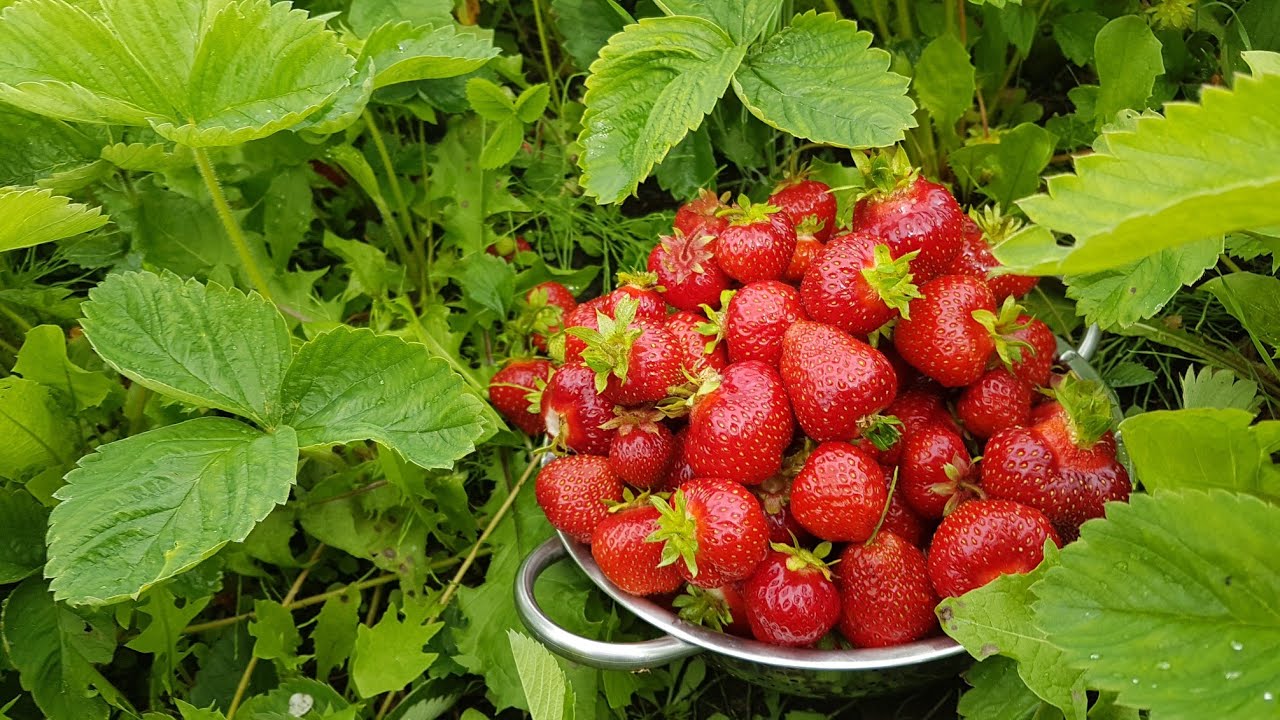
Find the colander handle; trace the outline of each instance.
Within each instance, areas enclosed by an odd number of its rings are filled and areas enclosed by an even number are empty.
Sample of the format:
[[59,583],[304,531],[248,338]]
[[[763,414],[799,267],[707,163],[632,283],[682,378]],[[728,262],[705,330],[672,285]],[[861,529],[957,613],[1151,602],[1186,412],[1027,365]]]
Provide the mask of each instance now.
[[522,563],[516,579],[514,597],[517,610],[526,627],[542,643],[561,656],[588,666],[611,670],[635,670],[660,666],[701,652],[701,648],[669,635],[649,641],[622,643],[601,642],[579,636],[557,625],[538,605],[534,593],[535,581],[546,568],[566,557],[567,552],[559,539],[553,537],[534,550]]
[[1062,354],[1061,360],[1068,361],[1074,358],[1078,358],[1088,362],[1096,351],[1101,339],[1101,331],[1098,325],[1092,323],[1087,329],[1079,345],[1076,349],[1067,351]]

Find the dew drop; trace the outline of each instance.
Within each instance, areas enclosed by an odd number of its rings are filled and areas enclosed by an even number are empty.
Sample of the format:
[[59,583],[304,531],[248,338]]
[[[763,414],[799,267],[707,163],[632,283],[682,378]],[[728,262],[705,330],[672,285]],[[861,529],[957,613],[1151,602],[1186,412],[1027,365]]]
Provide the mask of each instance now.
[[1136,685],[1140,684],[1140,679],[1135,677],[1131,679],[1132,684]]
[[1229,671],[1223,674],[1226,680],[1231,680],[1238,679],[1243,674],[1239,671]]
[[1125,561],[1122,561],[1115,563],[1114,568],[1119,572],[1126,572],[1128,569],[1128,563]]
[[1237,641],[1233,641],[1229,644],[1234,651],[1242,651],[1244,646],[1241,642]]
[[1269,702],[1274,700],[1274,696],[1272,692],[1267,691],[1263,693],[1263,697],[1264,701],[1268,701]]
[[1089,659],[1092,660],[1099,660],[1101,657],[1101,655],[1097,653],[1093,653],[1089,655]]
[[1157,664],[1157,668],[1161,670],[1168,671],[1171,667],[1170,663],[1166,661],[1162,661]]

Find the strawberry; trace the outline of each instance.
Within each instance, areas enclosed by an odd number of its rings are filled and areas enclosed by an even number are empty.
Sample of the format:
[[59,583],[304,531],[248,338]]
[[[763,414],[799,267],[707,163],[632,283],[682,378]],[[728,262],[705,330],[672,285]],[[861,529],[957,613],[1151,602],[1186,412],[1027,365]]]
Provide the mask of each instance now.
[[546,431],[556,446],[579,453],[595,455],[607,455],[614,432],[600,426],[613,418],[613,405],[595,391],[595,372],[580,362],[561,366],[551,377],[542,393],[540,408]]
[[892,428],[877,422],[877,415],[891,404],[896,390],[896,380],[890,362],[876,349],[831,326],[802,320],[795,323],[784,333],[780,368],[785,386],[797,419],[807,435],[820,442],[831,440],[849,440],[866,433],[883,442],[892,442],[895,433]]
[[890,532],[917,547],[923,547],[927,538],[927,530],[925,521],[910,508],[902,498],[902,493],[895,491],[890,497],[889,504],[880,531],[882,533]]
[[663,422],[663,415],[655,410],[628,410],[620,407],[615,409],[616,417],[602,426],[606,429],[615,429],[616,433],[611,442],[608,456],[610,468],[626,483],[641,488],[651,488],[664,482],[674,459],[676,443],[673,435]]
[[801,294],[805,309],[813,319],[832,325],[855,335],[869,335],[896,317],[908,314],[910,300],[921,297],[908,266],[917,253],[911,253],[895,258],[888,247],[876,238],[862,233],[840,235],[828,243],[813,261],[801,284]]
[[536,499],[552,525],[580,542],[589,543],[597,526],[608,516],[608,502],[621,502],[623,498],[623,486],[621,481],[612,471],[606,458],[593,455],[576,455],[556,458],[541,470],[536,479],[535,490]]
[[966,430],[979,439],[987,439],[998,431],[1008,427],[1028,425],[1035,393],[1031,385],[1002,367],[988,371],[977,381],[963,390],[956,403],[956,411]]
[[901,257],[911,252],[919,252],[911,264],[917,282],[925,282],[949,271],[961,248],[964,214],[955,199],[946,188],[919,177],[904,153],[900,150],[891,157],[882,153],[871,159],[854,152],[854,159],[867,177],[869,190],[854,204],[853,225],[855,230],[880,239],[887,244],[894,257]]
[[716,588],[701,588],[695,585],[687,585],[687,592],[675,598],[673,605],[681,619],[722,632],[743,637],[751,637],[751,631],[746,619],[747,610],[740,582]]
[[777,368],[782,352],[782,338],[788,327],[798,320],[805,318],[799,292],[790,285],[774,280],[753,283],[746,285],[733,294],[724,311],[721,323],[730,361],[760,360]]
[[768,199],[768,204],[775,206],[790,219],[793,226],[798,229],[803,224],[811,228],[811,234],[818,242],[825,243],[832,237],[836,224],[837,202],[828,185],[819,181],[797,177],[785,181],[779,185]]
[[540,436],[546,431],[540,411],[540,393],[554,371],[552,364],[546,359],[513,359],[494,375],[489,382],[489,395],[491,403],[508,421],[530,436]]
[[701,189],[697,198],[686,203],[677,210],[674,220],[674,228],[688,237],[696,237],[702,235],[716,236],[728,225],[728,221],[721,213],[729,208],[724,202],[728,197],[727,193],[722,197],[718,197],[709,189]]
[[839,593],[824,558],[832,550],[829,543],[820,544],[813,552],[775,542],[773,549],[743,585],[747,619],[754,637],[761,642],[787,647],[807,647],[814,644],[831,630],[839,619],[841,606]]
[[681,357],[682,372],[693,377],[708,369],[722,371],[729,363],[726,350],[722,344],[715,342],[715,338],[703,331],[711,327],[707,318],[699,312],[681,311],[668,316],[665,327],[675,338],[682,352]]
[[759,360],[730,364],[718,377],[709,377],[687,401],[689,425],[684,449],[686,461],[699,476],[727,478],[745,484],[758,484],[778,471],[781,466],[783,453],[792,440],[794,425],[790,404],[780,378],[774,368]]
[[938,625],[934,610],[939,600],[930,583],[924,554],[907,540],[883,529],[866,544],[851,544],[842,552],[837,569],[837,582],[843,599],[840,632],[857,647],[886,647],[912,642],[933,634]]
[[798,231],[796,247],[788,267],[783,276],[783,280],[794,285],[799,285],[813,261],[825,246],[822,242],[818,240],[810,234]]
[[673,235],[661,237],[650,253],[647,263],[648,270],[655,275],[660,286],[662,296],[668,304],[680,310],[697,311],[703,304],[717,306],[721,293],[729,288],[731,281],[718,264],[713,253],[714,236],[706,234],[689,236],[676,229]]
[[729,225],[719,232],[715,253],[721,267],[728,276],[743,283],[780,279],[788,268],[796,247],[796,232],[786,216],[780,214],[777,207],[763,204],[753,204],[744,196],[728,215]]
[[899,464],[905,438],[917,430],[934,425],[950,429],[957,434],[961,432],[946,407],[943,395],[943,390],[931,381],[925,381],[901,391],[885,411],[885,415],[897,418],[900,423],[898,441],[886,449],[877,451],[877,458],[882,465],[891,466]]
[[727,480],[703,477],[682,484],[668,502],[659,497],[652,498],[652,504],[660,510],[659,529],[649,536],[648,541],[662,544],[662,566],[674,564],[681,576],[694,585],[706,588],[718,587],[748,577],[766,555],[768,532],[764,516],[756,497],[738,483]]
[[996,208],[988,207],[980,214],[974,211],[963,220],[961,249],[952,266],[951,272],[984,279],[992,291],[997,303],[1002,303],[1009,297],[1020,298],[1030,293],[1038,282],[1038,278],[999,272],[1002,267],[989,248],[1008,238],[1021,227],[1021,221],[1002,215]]
[[564,313],[563,320],[563,333],[553,338],[549,345],[553,358],[557,356],[555,340],[559,339],[562,343],[562,362],[567,364],[581,361],[583,352],[586,348],[586,343],[578,336],[567,331],[576,328],[597,331],[599,318],[602,314],[611,315],[614,311],[609,305],[610,296],[601,296],[587,301]]
[[806,541],[811,537],[805,528],[796,521],[789,508],[791,480],[785,476],[785,472],[774,476],[755,488],[756,495],[759,499],[768,524],[770,542],[787,544]]
[[1019,356],[1010,366],[1011,371],[1020,378],[1034,387],[1048,387],[1057,349],[1057,341],[1051,329],[1041,320],[1025,315],[1019,315],[1009,334],[1010,339],[1025,344],[1019,351]]
[[1002,574],[1017,574],[1029,572],[1042,562],[1045,540],[1052,540],[1056,546],[1062,545],[1050,521],[1038,510],[1015,502],[1004,500],[983,500],[963,503],[943,520],[934,535],[927,560],[929,579],[940,597],[957,597],[986,584]]
[[1016,317],[1016,306],[1006,306],[997,317],[993,295],[982,280],[962,275],[943,275],[920,287],[922,297],[912,300],[909,306],[910,316],[901,318],[894,329],[894,343],[903,359],[929,377],[948,387],[959,387],[971,384],[981,377],[993,352],[1004,358],[1011,356],[1018,344],[1004,335]]
[[660,566],[663,551],[657,544],[646,542],[646,538],[658,530],[659,511],[646,502],[635,506],[624,506],[609,513],[596,527],[591,538],[591,553],[597,564],[608,579],[626,593],[641,596],[675,592],[684,582],[674,566]]
[[923,518],[939,519],[958,503],[975,491],[970,477],[976,478],[972,461],[960,435],[938,425],[931,425],[909,434],[904,441],[899,467],[899,489],[907,505]]
[[843,442],[824,442],[814,450],[795,479],[791,489],[791,511],[796,520],[816,537],[835,542],[862,542],[869,538],[877,525],[888,501],[884,470],[868,450]]
[[485,252],[491,256],[498,257],[509,263],[513,262],[519,253],[532,252],[533,248],[523,236],[517,235],[514,239],[504,237],[486,247]]
[[688,463],[684,449],[687,441],[688,427],[686,426],[674,434],[673,459],[667,479],[659,486],[665,489],[676,487],[695,478],[696,474]]
[[563,285],[554,281],[547,281],[533,287],[525,295],[525,302],[531,317],[529,322],[532,332],[532,339],[535,346],[543,352],[548,352],[548,338],[562,330],[565,315],[575,309],[578,305],[571,291]]
[[586,346],[582,353],[582,359],[596,374],[595,389],[610,402],[627,405],[655,402],[666,397],[669,388],[685,380],[681,371],[683,353],[674,336],[660,324],[652,320],[638,320],[634,317],[639,305],[635,300],[625,298],[617,301],[614,318],[599,312],[597,319],[597,330],[580,327],[569,328],[566,333],[585,342]]
[[622,284],[609,294],[606,301],[610,309],[605,314],[614,315],[620,302],[626,298],[636,302],[635,320],[651,320],[660,323],[665,320],[667,313],[667,305],[661,293],[656,289],[657,275],[651,272],[643,273],[618,273],[618,279]]

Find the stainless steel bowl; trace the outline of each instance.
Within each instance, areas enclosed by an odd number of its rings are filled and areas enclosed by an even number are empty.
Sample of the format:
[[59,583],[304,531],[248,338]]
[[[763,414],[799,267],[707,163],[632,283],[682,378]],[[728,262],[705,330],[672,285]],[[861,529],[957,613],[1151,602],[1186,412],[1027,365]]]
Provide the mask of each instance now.
[[[749,682],[788,693],[818,697],[836,696],[851,698],[891,695],[955,675],[972,662],[961,646],[945,636],[883,649],[821,650],[784,648],[717,632],[681,620],[671,610],[650,600],[626,594],[606,578],[592,557],[589,547],[560,533],[532,552],[522,564],[514,588],[516,607],[528,630],[551,650],[568,659],[597,668],[619,670],[651,668],[700,653],[726,671]],[[578,636],[557,625],[537,604],[533,590],[538,577],[546,568],[568,555],[584,573],[619,605],[653,626],[663,634],[654,640],[629,643],[602,642]],[[1102,380],[1087,362],[1101,338],[1096,326],[1089,328],[1078,349],[1058,341],[1058,360],[1087,379]],[[1113,403],[1119,418],[1118,403]]]

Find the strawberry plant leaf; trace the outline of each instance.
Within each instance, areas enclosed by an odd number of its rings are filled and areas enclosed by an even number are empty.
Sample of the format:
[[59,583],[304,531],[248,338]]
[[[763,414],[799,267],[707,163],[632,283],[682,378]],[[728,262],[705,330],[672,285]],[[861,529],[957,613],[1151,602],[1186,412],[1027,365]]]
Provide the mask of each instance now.
[[745,45],[754,42],[777,15],[782,5],[781,0],[658,0],[658,5],[669,15],[698,17],[712,22],[727,32],[735,43]]
[[327,599],[318,614],[316,624],[311,636],[314,646],[314,654],[316,662],[316,677],[323,679],[328,677],[336,669],[343,668],[354,648],[359,620],[360,598],[358,592],[346,592]]
[[0,252],[27,247],[72,237],[102,227],[110,219],[98,208],[72,202],[69,198],[53,194],[52,190],[33,188],[0,188]]
[[260,599],[254,602],[255,619],[248,624],[248,632],[256,640],[253,651],[255,657],[280,661],[283,666],[291,669],[296,667],[301,661],[296,654],[301,638],[290,611],[277,602],[265,599]]
[[1065,14],[1053,20],[1052,35],[1065,56],[1073,63],[1082,67],[1093,61],[1095,40],[1108,21],[1106,17],[1090,10]]
[[[1269,347],[1272,355],[1280,348],[1280,281],[1273,277],[1247,272],[1235,272],[1209,280],[1201,287],[1215,296],[1233,317],[1239,320],[1257,344]],[[1264,347],[1259,347],[1259,352],[1267,352]]]
[[562,40],[561,44],[579,70],[586,70],[598,56],[600,50],[610,38],[634,20],[614,10],[615,4],[610,0],[551,0],[550,5]]
[[524,138],[524,126],[514,112],[511,116],[489,127],[490,134],[480,154],[479,161],[482,168],[487,170],[499,168],[511,161],[519,150]]
[[99,406],[114,392],[119,392],[119,384],[100,372],[90,372],[71,362],[67,356],[66,340],[61,328],[54,325],[40,325],[28,331],[12,372],[29,380],[60,391],[71,400],[71,405],[77,413],[86,409]]
[[957,709],[959,716],[967,720],[1051,720],[1064,717],[1061,712],[1047,705],[1023,683],[1017,672],[1017,663],[1005,657],[993,656],[976,664],[964,674],[964,678],[972,687],[961,696]]
[[347,11],[347,22],[354,31],[362,37],[366,37],[380,26],[390,22],[409,21],[415,26],[426,25],[437,26],[453,22],[453,0],[352,0]]
[[578,141],[584,146],[579,161],[583,171],[581,185],[600,203],[618,202],[630,195],[668,151],[690,131],[696,129],[724,92],[746,53],[745,46],[735,44],[724,30],[703,18],[678,16],[644,19],[613,36],[593,64],[586,85],[583,131]]
[[1251,380],[1238,380],[1231,370],[1216,370],[1209,366],[1201,367],[1198,372],[1193,366],[1188,368],[1181,380],[1183,409],[1217,408],[1222,409],[1234,408],[1248,411],[1252,414],[1256,414],[1262,400],[1258,395],[1258,384]]
[[889,71],[890,53],[870,46],[873,38],[870,32],[859,31],[856,22],[810,11],[794,18],[790,25],[750,51],[733,79],[735,93],[752,114],[772,127],[817,142],[852,148],[888,146],[903,139],[905,130],[916,126],[914,102],[906,96],[908,78]]
[[1077,313],[1084,316],[1088,323],[1097,323],[1103,330],[1128,326],[1156,315],[1183,287],[1194,283],[1210,268],[1217,264],[1222,248],[1221,238],[1204,240],[1177,248],[1161,250],[1132,264],[1094,273],[1066,276],[1067,296],[1077,301]]
[[258,720],[288,720],[294,718],[317,718],[321,720],[356,720],[355,709],[335,690],[327,684],[304,677],[295,677],[283,681],[270,692],[250,698],[241,707],[236,716]]
[[0,443],[0,477],[20,478],[33,469],[68,467],[74,459],[73,446],[74,426],[64,411],[57,404],[50,389],[38,383],[18,377],[0,378],[0,436],[6,439]]
[[1099,127],[1112,120],[1119,111],[1126,109],[1144,110],[1153,90],[1155,78],[1164,73],[1164,68],[1160,42],[1155,36],[1145,19],[1135,15],[1124,15],[1111,21],[1098,32],[1095,41],[1095,63],[1099,80],[1099,88],[1095,109],[1095,124]]
[[415,26],[407,21],[379,26],[366,40],[361,53],[361,61],[371,60],[375,69],[374,89],[405,82],[453,77],[473,71],[498,55],[499,51],[489,40],[475,33],[460,32],[451,24],[436,26]]
[[94,453],[82,458],[54,496],[63,501],[50,514],[49,557],[45,571],[56,597],[78,604],[103,604],[137,596],[146,588],[193,567],[229,542],[243,541],[255,524],[287,499],[295,476],[298,451],[295,432],[286,426],[269,435],[229,418],[205,417],[167,426],[101,446]]
[[[1185,490],[1133,495],[1129,503],[1108,503],[1106,520],[1085,523],[1079,540],[1060,552],[1060,567],[1052,568],[1036,588],[1035,618],[1052,643],[1062,651],[1065,664],[1084,670],[1088,686],[1119,693],[1118,701],[1127,706],[1150,709],[1152,715],[1167,718],[1258,718],[1273,714],[1280,689],[1280,622],[1273,599],[1280,596],[1280,560],[1270,534],[1257,529],[1280,526],[1280,508],[1248,495]],[[1115,578],[1122,574],[1126,591],[1116,592]]]
[[526,697],[532,720],[571,720],[574,716],[574,692],[557,660],[544,646],[520,632],[513,629],[507,633],[510,646]]
[[483,118],[492,122],[499,122],[515,115],[514,101],[500,85],[485,78],[477,77],[466,81],[466,94],[468,102],[473,110]]
[[[1234,90],[1208,86],[1201,92],[1201,104],[1169,103],[1165,116],[1143,116],[1130,129],[1105,131],[1090,155],[1076,159],[1076,174],[1049,178],[1047,193],[1025,198],[1018,203],[1034,223],[993,249],[1002,263],[1017,271],[1037,274],[1088,273],[1123,266],[1165,248],[1173,248],[1236,230],[1280,224],[1280,205],[1272,201],[1280,191],[1280,128],[1263,109],[1280,105],[1280,72],[1236,77]],[[1074,237],[1074,246],[1059,246],[1050,230]]]
[[382,487],[366,492],[351,493],[362,488],[364,483],[355,478],[336,476],[321,483],[308,494],[308,505],[301,511],[300,522],[308,534],[355,557],[370,560],[379,568],[411,577],[423,577],[428,573],[426,549],[428,527],[413,509],[403,507],[403,494],[393,487]]
[[999,203],[1001,207],[1007,208],[1015,201],[1036,191],[1040,185],[1040,174],[1049,163],[1053,154],[1055,139],[1050,132],[1032,123],[1024,123],[1012,129],[1000,132],[994,136],[995,142],[975,143],[955,150],[951,155],[951,162],[959,179]]
[[435,661],[437,654],[424,652],[423,647],[442,628],[442,623],[424,623],[426,611],[425,603],[408,602],[403,612],[398,612],[394,605],[390,606],[379,622],[373,627],[358,625],[354,653],[351,660],[351,675],[359,695],[364,698],[370,698],[385,692],[397,691],[424,673]]
[[0,527],[5,528],[0,538],[0,585],[17,582],[38,571],[44,563],[45,555],[44,535],[47,529],[48,510],[23,488],[0,488]]
[[968,51],[958,38],[951,34],[945,34],[933,40],[924,48],[916,65],[914,75],[914,89],[921,106],[927,110],[940,128],[951,128],[972,105],[975,86],[975,70]]
[[527,124],[535,122],[544,114],[550,99],[550,90],[548,84],[540,83],[524,89],[517,98],[515,104],[515,111],[517,116],[522,122]]
[[280,389],[292,351],[285,321],[272,304],[256,294],[246,295],[239,290],[210,283],[206,286],[192,280],[185,281],[170,273],[129,272],[110,276],[89,293],[89,301],[84,304],[82,326],[89,341],[106,362],[126,376],[163,395],[202,407],[210,407],[245,416],[265,427],[273,425],[282,413]]
[[11,185],[34,185],[41,180],[82,166],[96,159],[102,143],[102,137],[95,137],[94,129],[81,128],[5,105],[0,105],[0,187]]
[[710,135],[704,126],[689,134],[674,147],[667,156],[654,170],[654,175],[662,189],[681,199],[691,199],[697,196],[699,190],[714,184],[717,167]]

